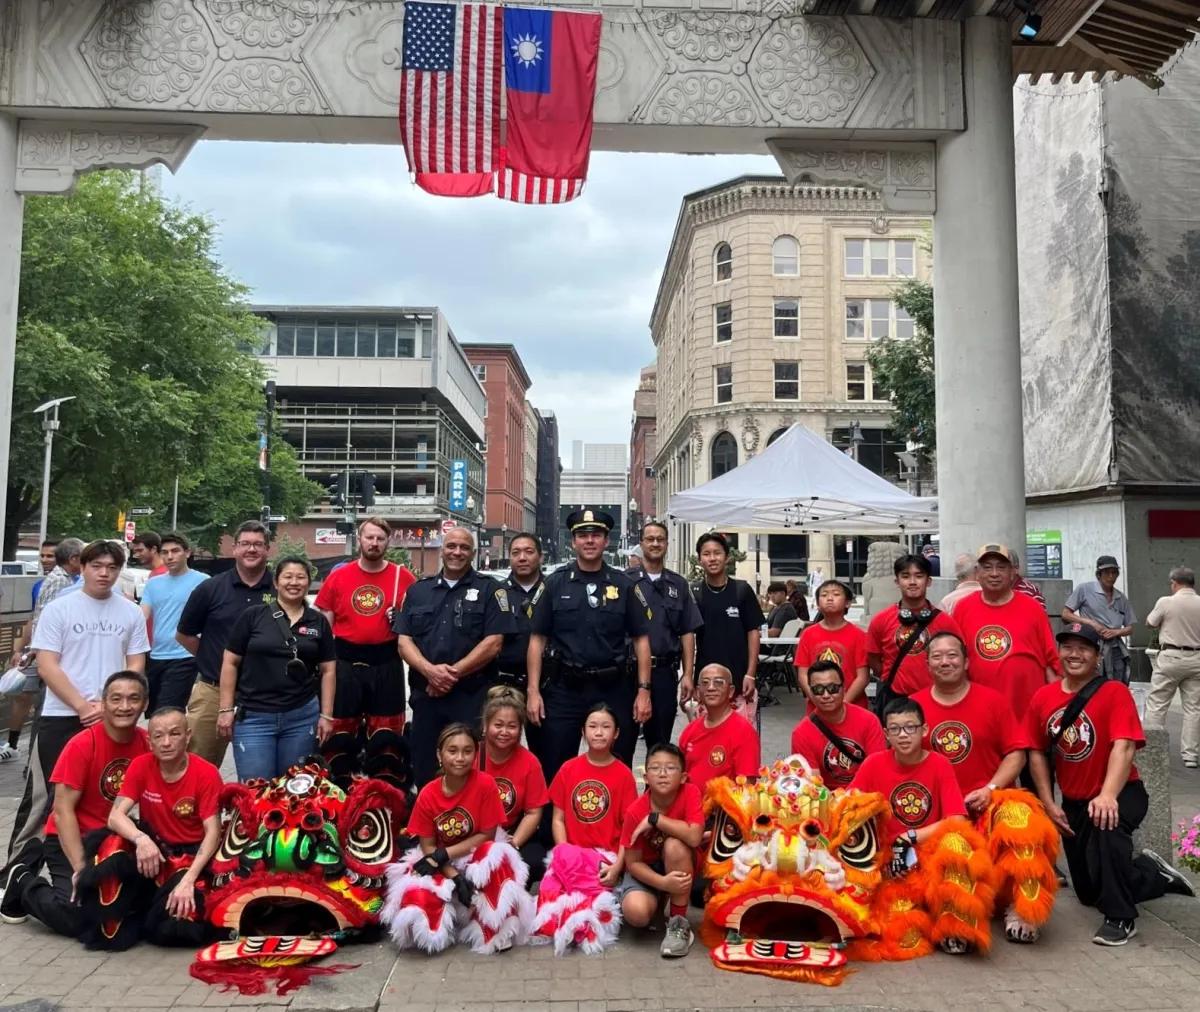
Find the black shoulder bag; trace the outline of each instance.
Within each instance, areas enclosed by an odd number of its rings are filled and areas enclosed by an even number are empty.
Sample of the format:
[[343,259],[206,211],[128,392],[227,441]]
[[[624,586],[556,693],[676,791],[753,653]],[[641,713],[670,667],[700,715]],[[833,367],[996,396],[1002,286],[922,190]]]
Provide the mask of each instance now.
[[287,661],[286,668],[288,674],[299,683],[308,680],[311,676],[306,664],[298,656],[298,641],[292,630],[285,613],[280,609],[273,612],[273,617],[283,637],[285,646],[291,651],[292,657]]
[[830,743],[834,745],[840,752],[848,757],[856,765],[860,764],[868,757],[865,749],[857,744],[841,738],[819,717],[817,713],[813,712],[809,716],[810,720]]
[[928,616],[917,620],[913,627],[913,632],[900,647],[888,673],[885,678],[881,680],[878,692],[873,702],[872,710],[879,719],[883,722],[883,711],[893,682],[903,661],[917,644],[924,632],[940,612],[935,608],[931,608]]
[[1049,733],[1046,754],[1052,770],[1055,749],[1068,728],[1072,726],[1082,713],[1087,703],[1099,690],[1107,680],[1106,676],[1098,675],[1091,680],[1075,694],[1065,708],[1058,729]]

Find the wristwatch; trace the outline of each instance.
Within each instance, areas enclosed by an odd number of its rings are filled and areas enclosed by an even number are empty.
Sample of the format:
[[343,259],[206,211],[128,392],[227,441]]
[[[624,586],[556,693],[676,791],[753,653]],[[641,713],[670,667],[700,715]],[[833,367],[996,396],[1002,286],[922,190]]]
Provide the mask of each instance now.
[[651,682],[644,682],[638,681],[638,689],[640,690],[651,691]]
[[652,828],[656,828],[660,817],[660,813],[656,811],[652,811],[647,818],[648,823]]
[[915,846],[917,842],[917,834],[915,830],[911,829],[906,833],[908,841],[911,845]]
[[994,792],[1000,789],[998,787],[995,783],[988,783],[987,788],[990,792]]

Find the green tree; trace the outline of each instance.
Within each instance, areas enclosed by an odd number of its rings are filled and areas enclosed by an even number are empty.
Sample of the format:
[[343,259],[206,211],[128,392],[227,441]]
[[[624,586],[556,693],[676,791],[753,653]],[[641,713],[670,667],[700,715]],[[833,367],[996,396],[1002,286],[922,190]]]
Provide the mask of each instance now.
[[282,558],[290,556],[309,559],[309,554],[306,540],[302,538],[295,538],[286,533],[282,533],[274,541],[275,558]]
[[909,313],[915,324],[915,333],[912,339],[887,339],[876,342],[868,350],[868,359],[874,381],[885,389],[892,402],[893,427],[924,445],[924,453],[931,454],[936,446],[934,362],[933,288],[930,284],[913,279],[901,284],[893,294],[894,301]]
[[412,569],[411,556],[408,548],[402,546],[390,548],[385,552],[385,559],[390,562]]
[[[215,257],[215,223],[181,205],[168,203],[129,172],[87,175],[71,197],[30,198],[26,203],[4,553],[14,552],[18,530],[39,512],[42,477],[42,431],[32,408],[53,397],[75,396],[61,411],[51,478],[51,532],[113,535],[118,513],[136,505],[155,509],[146,526],[167,529],[175,477],[180,479],[179,526],[210,551],[239,521],[259,514],[262,474],[257,468],[258,418],[264,404],[262,367],[249,351],[261,340],[258,322],[245,305],[246,289],[228,276]],[[315,497],[318,488],[297,476],[294,456],[281,439],[273,441],[272,510],[300,514]]]

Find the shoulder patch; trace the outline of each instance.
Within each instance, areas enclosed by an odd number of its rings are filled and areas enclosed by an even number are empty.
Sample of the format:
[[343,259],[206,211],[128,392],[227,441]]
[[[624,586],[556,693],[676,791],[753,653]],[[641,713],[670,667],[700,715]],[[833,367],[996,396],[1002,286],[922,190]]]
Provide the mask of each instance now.
[[506,589],[501,588],[496,590],[495,597],[498,604],[502,611],[509,612],[509,603]]

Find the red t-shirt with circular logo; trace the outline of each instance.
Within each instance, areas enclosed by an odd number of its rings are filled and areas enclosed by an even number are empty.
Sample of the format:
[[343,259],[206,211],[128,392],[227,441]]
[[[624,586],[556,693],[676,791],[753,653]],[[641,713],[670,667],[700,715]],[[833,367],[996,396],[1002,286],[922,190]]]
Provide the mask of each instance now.
[[481,746],[477,762],[496,781],[505,815],[504,828],[510,832],[516,828],[526,811],[544,806],[548,800],[548,791],[541,764],[529,749],[519,744],[505,762],[499,763],[485,759],[485,749]]
[[[926,654],[926,647],[931,637],[940,632],[950,632],[961,636],[958,625],[950,615],[938,610],[929,623],[922,628],[918,639],[907,652],[890,684],[893,692],[904,695],[911,695],[929,686],[931,681]],[[866,635],[866,649],[868,654],[881,656],[881,678],[886,678],[893,666],[900,649],[917,629],[917,624],[905,624],[900,621],[899,605],[895,604],[876,614],[870,621]]]
[[[1145,746],[1144,733],[1134,700],[1128,687],[1118,682],[1106,681],[1086,703],[1080,715],[1058,740],[1054,757],[1054,772],[1063,796],[1076,801],[1092,800],[1100,793],[1105,780],[1112,743],[1120,739],[1133,740],[1136,750]],[[1050,733],[1060,726],[1064,713],[1074,694],[1064,690],[1062,682],[1045,685],[1030,701],[1026,727],[1031,747],[1044,751],[1048,746]],[[1131,766],[1129,781],[1140,779],[1136,766]]]
[[599,849],[615,853],[619,850],[623,816],[638,795],[636,783],[631,769],[617,759],[605,766],[594,765],[585,754],[573,758],[563,765],[553,780],[549,792],[551,802],[564,812],[567,842],[578,846]]
[[191,753],[183,776],[173,784],[165,781],[155,755],[147,754],[136,758],[130,765],[119,793],[121,797],[133,800],[138,805],[140,821],[148,833],[159,843],[176,845],[200,843],[204,837],[204,820],[219,813],[219,797],[223,782],[217,766]]
[[[703,803],[699,789],[693,783],[683,782],[674,800],[661,815],[666,818],[698,826],[704,823]],[[650,793],[646,791],[629,806],[624,816],[621,838],[622,848],[635,848],[631,838],[634,831],[645,817],[651,813],[652,801]],[[660,861],[666,837],[662,831],[650,826],[638,839],[643,861],[650,864]]]
[[997,692],[983,685],[970,685],[966,696],[955,704],[945,705],[935,700],[931,688],[918,693],[913,698],[923,709],[929,731],[924,741],[925,748],[946,758],[952,765],[957,781],[964,796],[989,784],[1004,757],[1013,752],[1029,748],[1028,737],[1005,699]]
[[407,833],[422,839],[433,839],[437,847],[449,847],[479,833],[489,834],[505,823],[505,814],[496,782],[490,774],[476,770],[471,770],[463,787],[453,795],[446,795],[443,789],[443,777],[436,778],[421,789],[408,821]]
[[[110,738],[102,723],[97,723],[77,734],[69,740],[56,761],[49,783],[63,785],[81,793],[75,812],[81,834],[106,827],[113,803],[120,794],[125,777],[133,760],[149,752],[149,739],[145,730],[137,727],[130,742],[120,743]],[[45,824],[45,835],[58,835],[52,813]]]
[[[807,715],[794,728],[791,739],[791,752],[802,756],[830,788],[848,787],[854,779],[858,765],[833,744]],[[849,743],[858,745],[867,756],[887,749],[886,739],[878,719],[871,711],[852,706],[845,706],[845,718],[839,724],[824,721],[834,734]]]
[[706,726],[704,717],[698,717],[687,725],[679,737],[678,745],[685,757],[685,770],[689,781],[703,793],[710,780],[720,777],[735,778],[740,775],[752,779],[757,777],[760,767],[760,740],[752,724],[744,716],[731,711],[721,723],[711,728]]
[[869,793],[880,793],[890,804],[892,811],[884,841],[887,845],[908,831],[930,825],[947,818],[967,815],[962,794],[949,761],[937,753],[928,753],[920,762],[910,765],[900,763],[889,750],[868,756],[859,769],[853,783],[854,789]]
[[382,571],[371,573],[365,572],[357,560],[332,571],[323,583],[315,600],[315,607],[332,613],[334,637],[363,645],[379,644],[395,640],[397,635],[391,631],[387,613],[389,608],[400,609],[407,588],[416,582],[416,578],[406,567],[388,563]]

